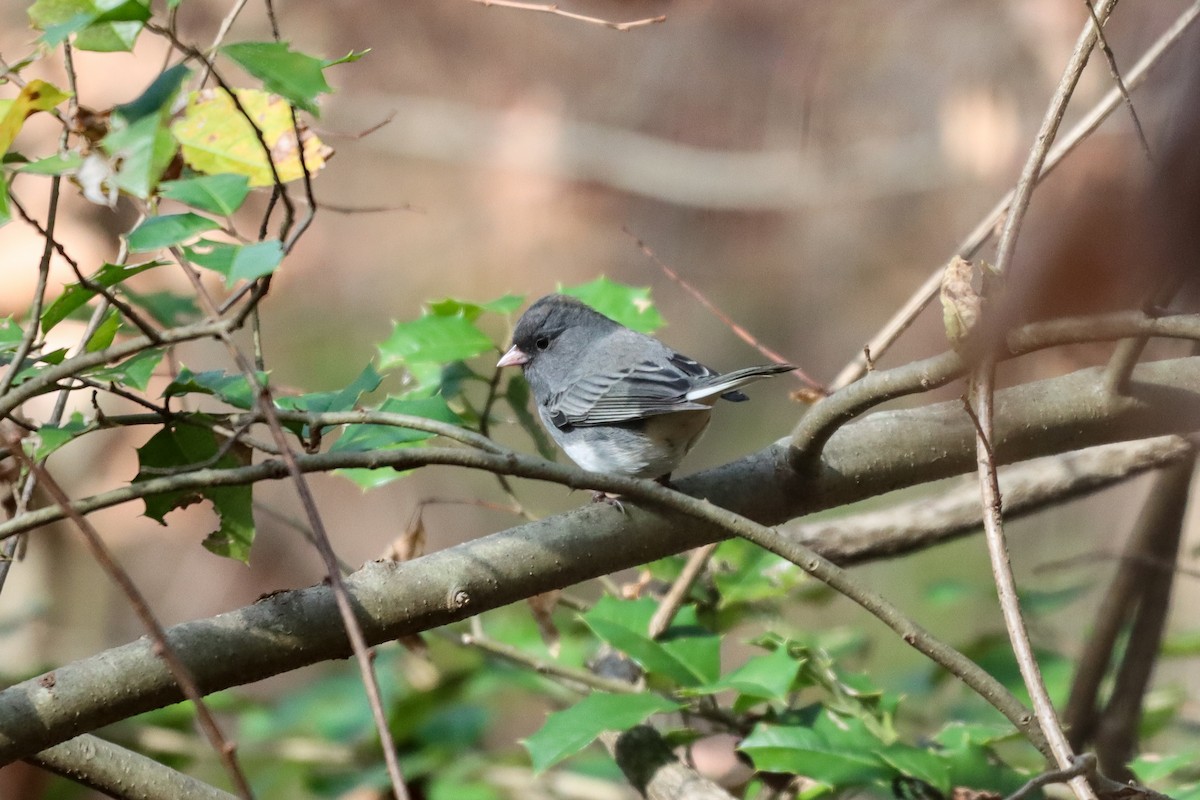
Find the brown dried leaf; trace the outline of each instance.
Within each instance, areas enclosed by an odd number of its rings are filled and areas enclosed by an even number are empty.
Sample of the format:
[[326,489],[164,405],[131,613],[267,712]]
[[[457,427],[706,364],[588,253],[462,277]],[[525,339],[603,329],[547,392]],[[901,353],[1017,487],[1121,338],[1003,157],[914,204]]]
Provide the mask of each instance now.
[[946,335],[949,342],[955,350],[959,350],[978,324],[982,309],[982,298],[974,288],[973,281],[975,269],[972,263],[956,255],[946,267],[942,277],[940,296],[943,309],[943,318]]

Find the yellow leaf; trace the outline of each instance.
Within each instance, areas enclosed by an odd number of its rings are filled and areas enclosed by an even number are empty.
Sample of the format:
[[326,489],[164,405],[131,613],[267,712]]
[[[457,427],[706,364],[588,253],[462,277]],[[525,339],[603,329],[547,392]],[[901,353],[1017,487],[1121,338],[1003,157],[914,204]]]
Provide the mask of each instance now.
[[34,79],[24,86],[15,100],[7,102],[0,117],[0,155],[6,153],[19,132],[26,118],[35,112],[50,110],[70,96],[45,81]]
[[[301,122],[294,128],[289,106],[283,98],[258,90],[243,89],[235,90],[239,103],[262,134],[262,143],[251,125],[224,90],[208,89],[192,94],[182,118],[172,125],[172,132],[181,145],[184,159],[192,169],[208,174],[232,173],[247,176],[252,186],[269,186],[275,183],[263,146],[265,142],[281,181],[288,182],[303,178],[305,164],[311,175],[320,170],[333,151]],[[298,156],[303,143],[304,166]]]

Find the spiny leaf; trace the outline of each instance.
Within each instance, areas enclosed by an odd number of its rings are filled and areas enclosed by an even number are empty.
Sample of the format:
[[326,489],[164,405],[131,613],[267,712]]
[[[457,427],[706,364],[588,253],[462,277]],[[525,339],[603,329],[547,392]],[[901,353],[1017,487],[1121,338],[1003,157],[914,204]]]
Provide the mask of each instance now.
[[204,211],[229,217],[242,205],[249,193],[249,180],[245,175],[225,174],[218,174],[177,180],[164,183],[159,186],[159,196],[181,202]]
[[573,287],[560,287],[560,292],[577,298],[601,313],[630,328],[646,333],[650,333],[663,326],[664,320],[654,307],[649,297],[651,290],[647,287],[634,287],[614,282],[602,276],[591,282]]
[[397,323],[387,341],[379,345],[381,369],[387,370],[403,365],[417,363],[434,363],[441,364],[470,358],[495,348],[492,341],[463,316],[441,316],[431,314],[410,322]]
[[[161,430],[138,450],[140,469],[134,481],[143,482],[173,471],[183,472],[201,468],[232,468],[249,464],[251,460],[250,448],[240,444],[230,444],[211,430],[212,417],[197,414],[177,421]],[[145,515],[165,525],[166,513],[205,500],[211,501],[220,519],[219,527],[204,540],[203,545],[216,554],[244,561],[248,559],[254,535],[251,486],[218,487],[210,486],[198,489],[171,491],[145,497]]]
[[216,229],[220,227],[216,221],[190,212],[179,214],[149,217],[127,236],[130,250],[136,252],[150,251],[175,245],[195,237],[202,233]]
[[323,60],[292,50],[290,44],[285,42],[245,42],[225,45],[220,50],[235,61],[249,73],[262,80],[266,89],[289,100],[292,104],[316,116],[319,112],[316,103],[317,95],[333,91],[325,80],[322,70],[326,64]]
[[602,692],[594,692],[570,708],[551,714],[541,729],[523,741],[530,754],[534,770],[539,773],[587,746],[606,730],[624,730],[642,723],[653,714],[679,709],[680,704],[655,694],[635,694],[621,695]]

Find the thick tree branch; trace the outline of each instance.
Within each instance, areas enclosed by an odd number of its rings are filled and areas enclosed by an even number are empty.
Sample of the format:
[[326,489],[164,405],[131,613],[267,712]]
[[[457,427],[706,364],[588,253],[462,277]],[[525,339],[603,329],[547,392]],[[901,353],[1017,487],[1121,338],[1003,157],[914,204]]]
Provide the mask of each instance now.
[[[376,643],[454,622],[499,606],[711,542],[725,535],[716,527],[657,508],[627,503],[625,513],[598,504],[527,524],[405,563],[371,563],[347,579],[347,586],[369,642]],[[786,443],[780,443],[731,464],[677,481],[682,491],[766,524],[923,482],[962,473],[974,467],[970,447],[975,432],[956,401],[913,410],[876,413],[843,427],[830,439],[818,463],[802,475],[786,468]],[[1200,357],[1138,365],[1127,396],[1114,397],[1099,389],[1102,370],[1093,369],[1000,392],[997,396],[996,447],[1000,461],[1011,461],[1103,443],[1191,430],[1200,425]],[[23,757],[88,730],[180,699],[179,690],[144,640],[98,654],[0,692],[0,761]],[[349,653],[329,587],[318,586],[275,594],[249,607],[172,627],[167,635],[204,691],[215,691]],[[440,449],[442,461],[616,492],[631,492],[640,482],[588,473],[526,457]],[[416,458],[421,451],[376,453],[378,465]],[[300,461],[304,469],[326,469],[319,455]]]
[[[965,480],[949,488],[940,487],[936,494],[885,508],[829,520],[796,523],[783,529],[783,533],[813,547],[838,564],[848,565],[909,554],[980,531],[983,522],[976,483]],[[1118,483],[1189,458],[1197,449],[1189,439],[1177,435],[1093,447],[1057,456],[1049,456],[1016,464],[999,471],[1006,520],[1016,519],[1110,487]]]
[[122,800],[160,800],[164,798],[189,798],[193,800],[234,800],[235,796],[166,766],[152,759],[94,736],[85,734],[41,752],[31,758],[30,762],[75,782]]

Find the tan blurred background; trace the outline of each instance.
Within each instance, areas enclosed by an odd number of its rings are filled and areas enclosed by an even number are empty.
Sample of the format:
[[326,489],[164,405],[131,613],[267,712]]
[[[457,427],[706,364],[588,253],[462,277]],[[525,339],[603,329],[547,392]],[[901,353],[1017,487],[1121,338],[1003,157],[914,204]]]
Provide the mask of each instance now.
[[[367,58],[328,71],[335,88],[314,127],[338,153],[316,182],[317,198],[333,206],[396,210],[345,214],[324,210],[281,271],[263,308],[266,352],[275,382],[311,390],[338,387],[357,375],[396,320],[417,316],[422,302],[449,295],[485,301],[508,291],[533,296],[599,276],[651,287],[668,324],[663,339],[717,368],[732,368],[761,359],[641,255],[628,229],[744,326],[820,380],[828,380],[1011,186],[1085,16],[1079,0],[867,2],[577,0],[570,10],[618,21],[667,14],[665,23],[622,32],[552,16],[452,0],[347,3],[291,0],[278,4],[283,33],[299,50],[331,58],[370,47]],[[94,517],[166,623],[203,616],[250,602],[262,592],[319,581],[319,562],[296,534],[263,516],[250,567],[215,558],[198,546],[212,519],[204,508],[174,513],[162,529],[132,504]],[[41,637],[5,647],[10,672],[76,657],[141,634],[71,535],[39,535],[0,599],[0,620],[42,619]],[[368,494],[337,478],[313,479],[319,501],[342,557],[353,564],[380,555],[422,497],[496,497],[491,479],[432,470]],[[1144,169],[1127,114],[1119,113],[1050,180],[1028,223],[1028,242],[1052,242],[1057,219],[1101,185]],[[787,433],[798,412],[783,380],[754,388],[751,405],[724,408],[685,470],[727,461]],[[80,103],[102,109],[137,96],[163,65],[162,42],[146,35],[133,55],[77,54]],[[1017,532],[1022,567],[1124,536],[1136,488],[1099,528],[1066,511]],[[93,492],[134,475],[136,436],[113,434],[58,454],[51,465],[76,493]],[[114,213],[70,198],[59,221],[60,238],[81,263],[96,265],[115,254],[116,235],[133,224],[128,208]],[[22,314],[27,306],[42,242],[29,227],[14,221],[0,231],[0,314]],[[1107,33],[1119,63],[1128,67],[1184,7],[1164,0],[1120,5]],[[504,514],[447,506],[428,511],[429,549],[442,548],[513,524]],[[1170,121],[1178,56],[1136,98],[1152,143]],[[188,0],[178,17],[184,38],[207,45],[230,3]],[[0,8],[0,54],[13,62],[31,47],[22,1]],[[927,315],[884,364],[944,348],[937,314]],[[1068,113],[1067,125],[1112,85],[1102,59],[1093,58]],[[258,40],[270,36],[262,8],[251,2],[227,40]],[[530,505],[546,513],[584,501],[558,488],[536,488]],[[219,349],[193,345],[181,357],[193,369],[229,367]],[[262,501],[299,517],[294,492],[283,484],[259,487]],[[32,123],[17,148],[49,153],[54,129]],[[46,194],[37,181],[22,179],[17,192],[42,217]],[[871,568],[903,598],[916,589],[892,567]],[[973,566],[955,568],[971,580],[986,574],[978,548],[966,544]],[[1061,372],[1075,363],[1064,356],[1042,369]],[[152,279],[182,289],[183,283],[162,271]],[[355,135],[389,118],[390,122],[362,139]],[[836,612],[830,618],[862,622],[854,613]],[[1196,52],[1195,35],[1178,51]]]

